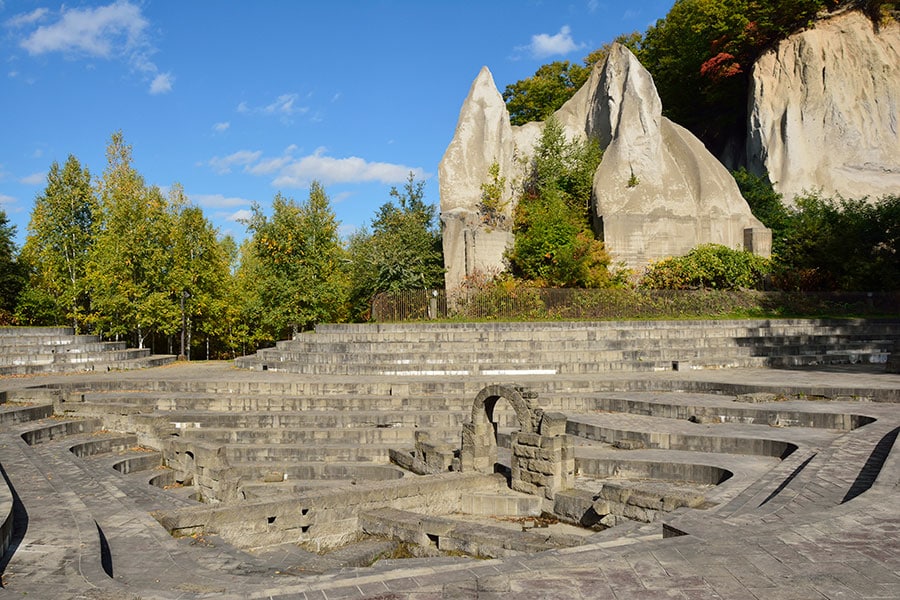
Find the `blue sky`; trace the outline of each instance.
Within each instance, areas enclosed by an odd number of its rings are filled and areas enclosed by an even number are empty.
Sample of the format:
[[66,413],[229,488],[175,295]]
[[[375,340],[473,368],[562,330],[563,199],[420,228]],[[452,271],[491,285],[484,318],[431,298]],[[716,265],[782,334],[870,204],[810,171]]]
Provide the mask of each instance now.
[[426,201],[438,204],[437,166],[454,132],[461,105],[481,66],[488,65],[499,88],[533,74],[540,65],[555,60],[581,61],[589,52],[621,33],[644,30],[669,10],[673,0],[480,1],[372,0],[364,2],[161,0],[51,3],[26,0],[0,0],[0,206],[18,229],[17,243],[23,243],[34,199],[45,187],[48,167],[72,154],[97,177],[105,169],[105,149],[112,133],[120,129],[133,149],[134,165],[149,183],[165,189],[177,181],[221,231],[242,240],[245,229],[238,221],[254,200],[267,209],[276,191],[304,201],[311,179],[323,182],[345,234],[369,222],[393,185],[401,186],[410,170],[426,182]]

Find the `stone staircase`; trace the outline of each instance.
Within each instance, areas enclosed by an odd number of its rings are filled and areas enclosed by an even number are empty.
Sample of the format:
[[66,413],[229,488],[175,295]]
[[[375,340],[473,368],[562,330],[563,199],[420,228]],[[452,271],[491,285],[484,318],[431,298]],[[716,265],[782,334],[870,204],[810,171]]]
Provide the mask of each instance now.
[[[37,597],[79,597],[59,593],[66,586],[100,588],[113,597],[206,598],[298,597],[318,591],[322,597],[378,596],[381,580],[454,578],[481,568],[543,570],[543,560],[562,566],[589,554],[595,562],[619,550],[678,536],[698,547],[731,548],[745,531],[772,532],[853,517],[852,509],[897,488],[900,463],[896,447],[900,390],[895,376],[862,366],[816,370],[662,370],[650,373],[573,372],[484,374],[490,369],[469,365],[470,375],[424,373],[401,375],[331,372],[327,362],[307,363],[323,370],[306,375],[282,371],[260,352],[247,370],[224,365],[182,365],[152,373],[102,373],[55,379],[47,385],[10,379],[0,396],[0,542],[10,549],[0,563],[4,585]],[[409,451],[423,430],[434,443],[457,444],[478,390],[495,383],[529,387],[544,410],[565,413],[575,455],[575,487],[557,495],[552,511],[564,521],[592,528],[573,535],[571,529],[538,526],[542,498],[512,493],[501,475],[446,473],[418,477],[391,463],[391,455]],[[428,325],[396,335],[420,340],[377,343],[370,327],[326,328],[285,344],[345,344],[344,359],[363,368],[368,351],[398,358],[416,346],[420,356],[440,357],[444,335],[451,350],[491,345],[505,349],[498,356],[529,355],[525,323],[458,326]],[[809,322],[715,325],[707,339],[723,352],[765,329],[792,341],[790,353],[810,342]],[[550,362],[566,351],[587,353],[600,331],[577,324],[540,324],[535,349]],[[828,324],[831,351],[897,335],[895,322],[854,322]],[[686,348],[703,338],[691,328],[655,327],[621,324],[623,348],[646,339],[663,348],[665,335]],[[372,568],[361,568],[393,550],[401,540],[423,545],[418,559],[380,561]],[[496,409],[500,463],[509,458],[502,447],[518,420],[499,403]],[[498,557],[505,562],[470,561],[459,553]],[[390,537],[395,541],[369,540],[353,545],[364,533]],[[875,352],[857,362],[881,360]],[[604,337],[620,335],[612,326]]]
[[62,391],[60,407],[65,414],[104,419],[105,427],[136,432],[142,442],[162,448],[180,480],[193,482],[197,493],[206,500],[278,497],[300,490],[343,487],[365,481],[383,481],[403,478],[404,472],[390,463],[390,450],[412,445],[417,431],[427,428],[437,439],[458,443],[462,424],[470,412],[469,401],[460,396],[422,395],[399,397],[390,393],[351,394],[352,384],[331,384],[333,394],[297,393],[295,384],[268,383],[258,394],[243,390],[221,391],[216,382],[207,382],[209,387],[201,391],[199,383],[171,386],[163,392],[141,387],[154,387],[152,382],[123,382],[102,390],[81,390],[76,384]]
[[613,372],[637,372],[742,367],[783,367],[886,362],[895,341],[900,339],[900,320],[805,320],[778,319],[741,321],[677,321],[506,323],[448,323],[324,325],[251,356],[236,359],[236,366],[247,369],[281,371],[309,375],[449,376],[522,374],[553,375],[589,375]]
[[101,370],[124,370],[159,366],[173,362],[176,357],[165,355],[153,355],[149,349],[128,348],[126,342],[102,342],[99,336],[87,335],[75,335],[74,329],[65,327],[0,327],[0,375],[21,375],[41,373],[56,373]]

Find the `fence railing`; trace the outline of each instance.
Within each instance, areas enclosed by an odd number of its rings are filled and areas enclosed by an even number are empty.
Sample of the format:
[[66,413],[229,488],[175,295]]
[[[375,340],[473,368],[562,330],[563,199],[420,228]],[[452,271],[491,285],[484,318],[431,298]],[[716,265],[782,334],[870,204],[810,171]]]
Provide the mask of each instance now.
[[486,289],[460,290],[448,295],[445,290],[417,290],[381,293],[372,302],[371,320],[378,322],[425,320],[515,320],[582,319],[601,320],[679,318],[709,318],[735,316],[900,316],[900,292],[877,293],[855,292],[829,293],[702,290],[680,291],[618,289],[571,289],[516,287],[509,288],[499,286]]

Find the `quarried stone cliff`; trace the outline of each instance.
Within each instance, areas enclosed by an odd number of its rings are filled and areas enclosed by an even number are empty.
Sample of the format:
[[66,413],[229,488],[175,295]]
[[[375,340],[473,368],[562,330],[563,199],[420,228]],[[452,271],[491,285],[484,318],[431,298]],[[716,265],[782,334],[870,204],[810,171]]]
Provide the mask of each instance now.
[[[713,242],[768,255],[772,236],[753,216],[729,173],[690,132],[661,116],[661,102],[649,74],[625,46],[614,45],[604,63],[596,65],[587,83],[555,114],[569,139],[585,135],[598,140],[605,152],[593,184],[595,233],[603,239],[613,259],[637,270],[654,260],[685,253],[698,244]],[[486,222],[478,207],[491,164],[497,163],[507,183],[503,199],[509,201],[506,211],[511,217],[516,189],[525,174],[528,159],[543,129],[542,122],[511,127],[506,107],[486,67],[475,80],[461,110],[456,132],[441,162],[439,172],[447,289],[457,288],[464,279],[480,273],[488,275],[504,270],[503,251],[512,241],[511,231]]]
[[[483,67],[472,85],[461,110],[455,134],[439,165],[440,203],[444,257],[447,270],[445,280],[448,289],[454,288],[467,278],[476,276],[480,273],[489,275],[503,270],[503,252],[512,239],[511,230],[488,226],[479,209],[482,196],[482,185],[488,181],[490,168],[493,163],[499,164],[501,176],[508,177],[514,168],[515,143],[506,106],[487,67]],[[504,195],[506,200],[511,199],[511,192],[508,185]],[[508,206],[505,213],[512,215]]]
[[820,192],[827,196],[841,195],[848,198],[877,197],[900,192],[900,25],[896,22],[886,23],[876,32],[871,20],[854,10],[817,22],[813,28],[788,37],[759,59],[753,69],[749,103],[750,111],[747,154],[750,169],[760,174],[767,174],[788,203],[805,191]]
[[605,147],[603,159],[595,174],[593,189],[595,228],[614,259],[634,268],[640,268],[655,260],[685,254],[699,244],[715,243],[768,255],[771,248],[771,234],[752,214],[732,176],[692,133],[662,116],[662,105],[650,75],[628,49],[620,45],[614,45],[601,69],[592,107],[591,129]]

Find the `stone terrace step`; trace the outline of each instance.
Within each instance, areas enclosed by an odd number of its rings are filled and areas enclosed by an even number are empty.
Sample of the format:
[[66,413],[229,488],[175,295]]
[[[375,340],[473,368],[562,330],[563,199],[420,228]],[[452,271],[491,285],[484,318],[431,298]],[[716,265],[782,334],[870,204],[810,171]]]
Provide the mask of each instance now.
[[[423,363],[397,364],[373,364],[362,360],[357,363],[327,364],[308,364],[293,362],[271,363],[246,359],[237,364],[243,368],[310,375],[332,376],[455,377],[470,375],[554,375],[558,374],[577,375],[593,375],[602,373],[667,371],[674,370],[673,363],[679,360],[648,361],[570,362],[560,362],[546,358],[540,362],[524,363],[495,363],[481,365],[469,363],[447,364]],[[766,366],[770,359],[763,357],[720,357],[702,361],[688,361],[692,368],[754,368]],[[820,359],[815,359],[813,364],[821,364]]]
[[886,331],[900,334],[900,321],[892,319],[750,319],[746,320],[700,320],[614,321],[454,323],[431,323],[425,322],[373,324],[323,324],[316,327],[315,333],[300,336],[336,335],[345,340],[357,340],[385,338],[394,335],[424,336],[421,341],[431,339],[444,340],[433,335],[478,337],[483,341],[490,341],[490,336],[499,335],[503,339],[513,339],[517,335],[533,337],[541,332],[564,334],[567,339],[577,339],[581,336],[599,339],[606,335],[655,337],[663,330],[668,337],[691,336],[691,330],[721,331],[724,335],[737,336],[741,334],[752,336],[794,334],[827,330],[840,335],[862,331]]
[[396,446],[396,443],[368,443],[364,445],[348,442],[346,443],[318,443],[311,445],[302,443],[296,444],[257,444],[245,443],[224,445],[223,450],[230,463],[241,463],[296,460],[302,462],[366,462],[380,464],[389,464],[389,451]]
[[510,332],[510,337],[487,341],[473,337],[443,339],[438,333],[430,337],[423,333],[408,339],[387,334],[364,340],[342,339],[337,333],[325,336],[316,334],[278,342],[275,347],[259,350],[262,355],[301,354],[312,352],[325,352],[337,354],[351,354],[359,352],[386,352],[450,350],[472,350],[472,342],[478,342],[480,350],[501,352],[522,351],[537,352],[553,350],[588,350],[592,351],[645,349],[724,348],[733,346],[772,347],[790,346],[813,347],[843,345],[850,347],[856,345],[867,346],[873,344],[879,346],[891,344],[900,334],[874,328],[870,331],[847,334],[836,334],[829,330],[819,334],[734,336],[712,329],[699,331],[692,328],[684,330],[657,330],[641,331],[627,330],[614,338],[585,335],[572,339],[549,336],[544,332]]
[[570,370],[583,369],[582,364],[648,362],[653,364],[674,361],[684,361],[699,364],[717,364],[723,361],[741,361],[764,357],[775,361],[807,356],[826,357],[831,360],[877,362],[884,362],[893,343],[856,343],[845,345],[786,346],[762,345],[751,347],[721,347],[717,348],[699,347],[676,349],[584,350],[562,350],[536,351],[529,349],[505,349],[494,351],[473,351],[469,349],[454,351],[448,349],[426,352],[415,347],[391,352],[347,353],[339,354],[328,352],[282,352],[258,356],[255,362],[273,370],[291,369],[291,362],[324,371],[340,366],[360,365],[386,369],[401,366],[414,366],[420,368],[466,368],[474,365],[484,368],[528,368],[541,364],[570,365]]
[[74,336],[74,329],[70,327],[18,327],[2,326],[0,329],[0,338],[13,337],[11,338],[28,337],[55,336],[55,337],[66,336]]
[[680,370],[685,362],[692,368],[787,366],[885,361],[896,340],[900,340],[900,321],[880,320],[761,320],[753,321],[680,321],[599,323],[367,324],[318,326],[316,332],[278,343],[275,348],[261,350],[255,356],[238,358],[235,364],[243,368],[313,375],[340,375],[445,376],[530,371],[546,374],[593,374],[618,371]]
[[96,335],[75,335],[71,328],[34,328],[0,327],[0,375],[27,375],[43,373],[95,370],[120,370],[156,366],[172,362],[175,358],[151,356],[149,349],[129,349],[125,342],[104,342]]
[[0,354],[7,356],[20,355],[18,356],[36,355],[40,356],[47,355],[66,355],[74,353],[97,352],[123,350],[127,348],[127,342],[101,342],[97,336],[83,336],[90,339],[82,341],[62,340],[53,339],[30,345],[19,343],[4,343],[0,337]]
[[774,489],[754,507],[755,502],[746,503],[730,517],[732,521],[749,522],[760,519],[766,522],[788,519],[799,514],[806,514],[831,508],[851,500],[871,488],[880,473],[881,466],[894,445],[897,435],[895,423],[876,422],[845,434],[828,446],[811,455],[801,463]]
[[304,486],[317,487],[310,482],[337,481],[347,481],[392,480],[404,478],[408,473],[393,465],[369,462],[345,461],[326,461],[274,460],[265,462],[248,462],[234,461],[230,463],[229,468],[232,472],[241,477],[244,483],[261,483],[275,474],[281,475],[281,481],[298,482]]
[[[205,422],[212,424],[219,418],[228,420],[241,417],[253,418],[255,412],[275,420],[282,417],[277,413],[304,411],[442,411],[471,411],[471,398],[436,396],[415,396],[331,393],[327,395],[292,396],[286,395],[249,395],[242,393],[224,393],[220,394],[140,391],[130,392],[111,392],[77,394],[83,401],[66,402],[66,408],[83,414],[95,411],[103,412],[133,409],[128,412],[142,412],[179,413],[170,417],[187,423],[202,415]],[[353,384],[346,384],[347,391],[352,391]]]
[[[190,428],[181,430],[181,437],[186,440],[197,440],[225,444],[317,444],[343,443],[348,444],[389,444],[410,445],[414,442],[415,434],[420,428],[407,426],[387,427],[360,427],[336,428],[326,427],[300,428],[293,427],[287,428],[234,427],[228,428]],[[458,426],[439,429],[428,426],[427,430],[432,439],[459,442],[462,426],[461,421]]]
[[785,457],[796,451],[798,447],[826,443],[835,437],[831,432],[806,428],[775,429],[764,431],[747,431],[746,426],[733,424],[703,425],[673,419],[620,413],[570,415],[567,422],[567,433],[588,439],[609,443],[614,443],[628,440],[639,442],[646,448],[685,450],[703,452],[743,454],[762,456]]

